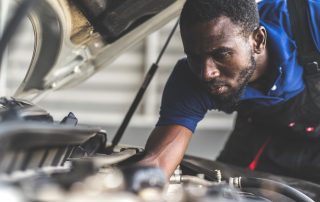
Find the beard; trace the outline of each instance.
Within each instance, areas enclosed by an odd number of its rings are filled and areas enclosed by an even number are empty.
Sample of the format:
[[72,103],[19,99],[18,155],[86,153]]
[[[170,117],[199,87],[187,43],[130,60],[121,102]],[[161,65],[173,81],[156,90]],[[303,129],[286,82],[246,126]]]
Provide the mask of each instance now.
[[[256,62],[253,56],[253,54],[251,54],[250,59],[250,63],[247,67],[240,72],[238,77],[237,82],[238,83],[237,88],[231,89],[227,92],[224,94],[210,94],[213,99],[218,110],[226,111],[226,112],[230,111],[231,112],[238,104],[242,95],[252,76],[256,68]],[[212,84],[210,85],[224,85],[227,83],[223,81],[216,80],[216,81],[211,82]]]

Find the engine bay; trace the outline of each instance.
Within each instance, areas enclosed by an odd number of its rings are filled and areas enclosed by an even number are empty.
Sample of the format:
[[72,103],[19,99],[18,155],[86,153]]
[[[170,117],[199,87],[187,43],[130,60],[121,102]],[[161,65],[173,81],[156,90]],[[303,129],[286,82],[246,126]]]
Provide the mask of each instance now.
[[107,132],[98,128],[79,125],[76,116],[70,112],[62,121],[58,122],[46,111],[28,102],[20,100],[1,98],[1,121],[0,130],[1,149],[0,162],[0,192],[4,201],[41,201],[45,202],[76,201],[92,201],[96,202],[105,201],[177,201],[181,202],[192,201],[279,201],[308,201],[319,200],[320,186],[310,182],[262,173],[248,171],[228,165],[191,156],[186,156],[169,180],[166,179],[162,171],[157,167],[140,166],[136,164],[143,155],[143,149],[139,147],[118,145],[110,150]]

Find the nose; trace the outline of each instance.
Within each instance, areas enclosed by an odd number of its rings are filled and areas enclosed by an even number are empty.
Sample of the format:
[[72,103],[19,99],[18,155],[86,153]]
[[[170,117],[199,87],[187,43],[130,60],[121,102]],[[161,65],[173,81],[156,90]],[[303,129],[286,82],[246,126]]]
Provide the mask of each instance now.
[[217,66],[214,62],[211,57],[207,57],[205,60],[203,65],[201,77],[202,77],[203,81],[205,81],[207,82],[212,80],[220,76],[220,72]]

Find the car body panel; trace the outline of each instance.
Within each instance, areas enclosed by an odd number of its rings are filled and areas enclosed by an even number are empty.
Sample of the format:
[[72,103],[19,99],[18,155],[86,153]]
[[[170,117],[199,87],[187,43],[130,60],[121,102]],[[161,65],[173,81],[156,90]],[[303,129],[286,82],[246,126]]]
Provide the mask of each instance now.
[[174,18],[178,16],[184,2],[184,0],[176,0],[169,6],[159,13],[140,24],[118,39],[111,43],[106,42],[102,36],[98,33],[93,31],[93,28],[80,12],[70,0],[46,0],[41,2],[31,11],[30,18],[35,31],[35,49],[32,61],[27,75],[15,94],[14,97],[30,100],[36,102],[41,99],[44,94],[67,86],[79,84],[101,69],[109,64],[125,51],[136,44],[149,34],[158,29]]

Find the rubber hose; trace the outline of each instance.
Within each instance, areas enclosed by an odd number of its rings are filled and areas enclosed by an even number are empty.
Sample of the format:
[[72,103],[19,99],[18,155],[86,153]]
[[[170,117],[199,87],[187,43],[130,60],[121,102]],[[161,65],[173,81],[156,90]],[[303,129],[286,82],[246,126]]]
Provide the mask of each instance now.
[[241,183],[240,181],[241,188],[259,188],[277,192],[286,196],[298,202],[315,202],[311,198],[296,189],[289,186],[272,180],[257,178],[251,178],[241,177]]

